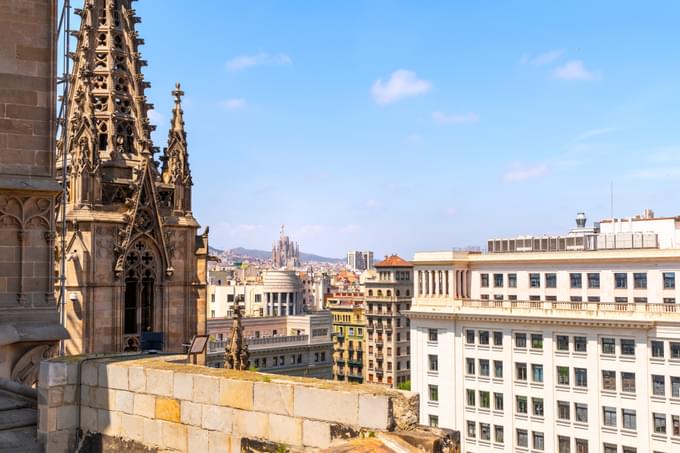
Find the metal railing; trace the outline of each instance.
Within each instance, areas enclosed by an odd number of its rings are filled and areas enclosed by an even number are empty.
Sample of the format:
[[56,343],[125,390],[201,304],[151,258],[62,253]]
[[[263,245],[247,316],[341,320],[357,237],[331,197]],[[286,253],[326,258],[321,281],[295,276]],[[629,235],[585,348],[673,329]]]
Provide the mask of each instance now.
[[680,313],[680,304],[668,303],[602,302],[558,301],[536,301],[514,300],[489,300],[463,299],[460,305],[464,308],[484,308],[510,310],[544,310],[567,311],[613,312],[659,313]]

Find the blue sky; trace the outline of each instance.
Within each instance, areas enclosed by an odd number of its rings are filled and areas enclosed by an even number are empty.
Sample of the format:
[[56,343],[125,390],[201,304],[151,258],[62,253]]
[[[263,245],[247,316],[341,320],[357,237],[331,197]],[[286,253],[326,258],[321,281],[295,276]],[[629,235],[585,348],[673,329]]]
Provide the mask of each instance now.
[[589,221],[609,217],[610,182],[614,180],[616,216],[632,215],[650,206],[660,215],[680,214],[680,35],[678,2],[569,1],[423,2],[374,1],[316,2],[147,0],[134,5],[144,22],[138,28],[146,43],[141,52],[150,63],[144,74],[153,86],[146,94],[157,107],[151,119],[159,125],[154,141],[161,147],[167,136],[174,81],[180,80],[186,93],[185,112],[194,182],[194,211],[202,225],[210,225],[213,246],[269,248],[282,223],[304,251],[342,257],[348,249],[374,249],[378,257],[394,251],[410,258],[414,251],[484,244],[488,237],[564,232],[573,225],[576,211],[586,211]]

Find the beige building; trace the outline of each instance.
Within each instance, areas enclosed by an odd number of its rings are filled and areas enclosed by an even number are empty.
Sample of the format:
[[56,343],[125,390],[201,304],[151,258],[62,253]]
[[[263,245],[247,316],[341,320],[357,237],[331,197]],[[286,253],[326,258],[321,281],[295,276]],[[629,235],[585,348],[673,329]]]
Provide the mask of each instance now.
[[680,218],[654,218],[649,211],[642,216],[585,227],[585,216],[579,215],[576,229],[563,236],[532,238],[494,239],[489,253],[439,252],[416,253],[414,260],[414,296],[411,317],[412,390],[421,393],[420,422],[461,431],[463,452],[500,451],[531,451],[625,453],[669,453],[677,451],[680,440],[680,308],[677,278],[680,273],[680,245],[676,240],[680,225]]
[[375,265],[375,274],[364,282],[365,292],[367,327],[367,358],[366,383],[376,383],[396,387],[410,379],[410,340],[409,321],[402,312],[410,309],[413,284],[413,265],[396,255],[391,255]]
[[365,381],[366,369],[366,349],[367,327],[365,298],[363,293],[355,293],[335,292],[328,298],[327,305],[332,314],[334,347],[333,354],[333,376],[335,380],[361,383]]
[[[151,107],[144,94],[147,85],[140,70],[147,63],[140,58],[139,47],[143,42],[135,29],[136,17],[130,1],[87,0],[80,13],[81,23],[74,60],[73,79],[68,102],[67,135],[58,148],[57,169],[67,172],[68,181],[66,249],[61,251],[67,258],[66,274],[67,298],[66,326],[71,336],[67,346],[68,353],[136,350],[143,332],[156,332],[163,335],[164,350],[177,351],[196,334],[205,332],[206,294],[207,232],[197,236],[199,225],[191,212],[191,178],[181,102],[183,93],[178,84],[173,93],[175,100],[167,146],[158,157],[150,137],[151,129],[147,113]],[[157,166],[155,157],[163,162]]]
[[54,214],[56,199],[62,188],[55,182],[54,150],[56,45],[55,32],[55,2],[47,0],[33,2],[32,8],[23,8],[23,0],[5,0],[0,8],[0,27],[2,38],[0,57],[0,377],[31,385],[38,379],[38,361],[55,353],[58,340],[66,337],[66,333],[59,323],[53,291],[54,279],[53,269],[56,225]]

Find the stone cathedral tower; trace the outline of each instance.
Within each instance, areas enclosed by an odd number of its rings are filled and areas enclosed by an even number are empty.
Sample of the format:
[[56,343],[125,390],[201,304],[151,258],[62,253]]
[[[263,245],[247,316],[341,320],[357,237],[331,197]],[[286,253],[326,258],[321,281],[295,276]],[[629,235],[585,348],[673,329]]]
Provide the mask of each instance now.
[[191,179],[179,84],[173,92],[175,100],[167,147],[161,154],[159,163],[154,160],[155,149],[149,136],[152,130],[147,113],[151,107],[143,92],[149,87],[140,70],[147,64],[140,56],[139,47],[143,42],[134,28],[140,20],[131,7],[131,0],[86,0],[83,9],[76,11],[81,17],[70,95],[66,146],[61,142],[57,164],[59,172],[66,165],[68,182],[66,250],[67,306],[66,327],[72,337],[66,348],[69,353],[133,350],[138,346],[142,332],[163,332],[165,350],[177,351],[197,333],[205,333],[206,281],[208,242],[207,232],[197,236],[199,226],[191,211]]

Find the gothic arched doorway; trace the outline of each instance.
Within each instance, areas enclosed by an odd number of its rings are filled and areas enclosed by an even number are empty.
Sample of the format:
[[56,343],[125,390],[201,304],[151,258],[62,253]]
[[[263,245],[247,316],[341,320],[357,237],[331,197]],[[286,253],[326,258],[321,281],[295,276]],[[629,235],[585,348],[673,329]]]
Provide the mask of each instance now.
[[158,255],[154,246],[148,240],[138,239],[125,255],[125,274],[123,323],[124,345],[126,351],[138,350],[141,333],[154,331],[155,322],[156,290],[156,286],[158,282]]

